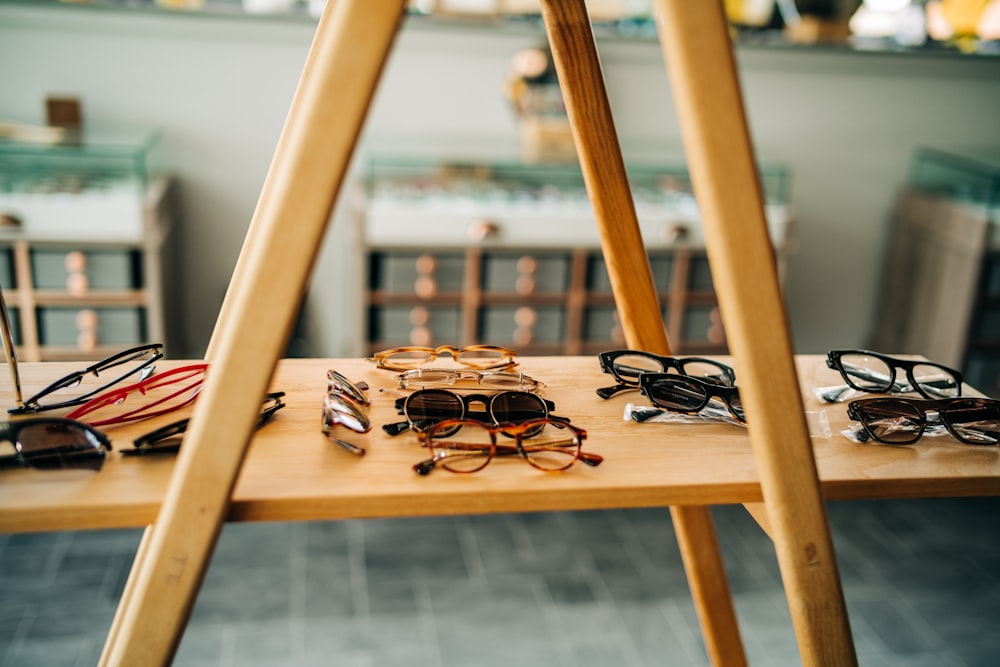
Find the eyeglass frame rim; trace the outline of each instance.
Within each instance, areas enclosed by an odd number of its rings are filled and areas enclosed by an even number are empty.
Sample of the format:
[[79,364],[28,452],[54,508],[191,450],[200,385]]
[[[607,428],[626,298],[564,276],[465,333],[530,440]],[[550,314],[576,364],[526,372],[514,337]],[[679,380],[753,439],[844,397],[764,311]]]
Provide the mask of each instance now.
[[[892,394],[891,389],[896,382],[897,368],[903,368],[906,372],[906,376],[914,390],[927,400],[944,400],[940,397],[934,397],[927,394],[913,376],[912,371],[917,366],[929,366],[943,370],[957,381],[957,392],[955,396],[946,398],[962,398],[962,387],[965,381],[964,376],[961,371],[939,363],[923,360],[904,359],[881,353],[863,349],[835,349],[827,352],[826,363],[827,367],[840,373],[846,384],[855,390],[870,393],[877,391]],[[881,390],[856,385],[843,367],[842,358],[844,354],[855,354],[861,356],[872,356],[886,363],[891,373],[887,389]]]
[[[112,387],[70,411],[66,416],[95,426],[101,426],[121,424],[153,418],[181,409],[195,400],[205,379],[209,365],[208,363],[196,363],[167,369],[159,373],[155,373],[137,382],[121,387]],[[179,389],[174,393],[155,401],[152,405],[166,401],[193,388],[198,388],[189,399],[168,409],[157,410],[145,415],[134,416],[150,405],[140,406],[122,415],[99,421],[90,422],[83,419],[88,413],[101,408],[110,403],[115,403],[118,396],[122,396],[122,400],[136,390],[145,395],[145,390],[157,381],[162,381],[166,376],[183,372],[191,373],[189,377],[195,377],[199,372],[202,376],[192,384]],[[163,386],[184,382],[185,379],[167,381]],[[80,412],[91,403],[95,405],[87,412]],[[101,405],[96,403],[102,401]]]
[[[364,406],[358,403],[346,393],[335,391],[328,391],[324,397],[322,413],[323,420],[322,429],[324,435],[329,436],[328,429],[334,426],[339,425],[344,426],[353,432],[361,434],[370,432],[374,428],[370,418],[364,411]],[[338,400],[346,406],[349,410],[348,414],[356,417],[364,430],[360,431],[349,426],[341,421],[335,421],[329,424],[327,422],[327,412],[346,414],[341,410],[336,410],[329,405],[330,400]]]
[[[948,404],[960,401],[971,401],[992,403],[1000,412],[1000,400],[987,397],[969,396],[958,396],[938,399],[916,398],[901,396],[879,396],[853,400],[847,405],[847,414],[850,419],[859,422],[866,434],[874,441],[884,445],[895,445],[900,446],[913,444],[922,438],[928,425],[927,418],[928,411],[937,412],[941,423],[951,435],[964,445],[977,446],[996,446],[1000,443],[986,443],[969,441],[955,431],[953,426],[934,404]],[[875,436],[873,432],[861,417],[859,411],[869,404],[894,401],[912,406],[919,412],[920,426],[916,436],[912,440],[906,441],[887,442]]]
[[[640,391],[657,407],[684,414],[698,414],[706,408],[713,397],[721,398],[731,416],[743,425],[747,424],[745,412],[741,418],[731,403],[731,396],[740,397],[739,387],[720,385],[704,381],[696,377],[677,373],[655,372],[640,373]],[[668,379],[694,382],[696,386],[705,388],[705,398],[701,405],[695,410],[685,410],[657,403],[647,390],[647,385],[662,379]]]
[[[23,400],[23,407],[8,410],[8,414],[33,414],[82,405],[119,382],[123,381],[131,375],[137,372],[143,372],[153,366],[158,361],[164,358],[162,343],[150,343],[127,348],[94,363],[86,368],[64,375],[27,399]],[[155,351],[150,359],[130,372],[88,393],[63,402],[47,405],[38,404],[39,399],[49,395],[63,388],[74,386],[68,379],[75,378],[81,381],[86,376],[92,374],[96,377],[101,377],[95,371],[103,365],[116,359],[136,354],[146,350]],[[112,368],[121,363],[108,366]]]
[[367,393],[369,386],[365,381],[360,382],[354,381],[335,369],[327,369],[328,392],[336,390],[349,396],[357,403],[368,408],[371,404],[371,400]]
[[505,360],[501,363],[485,366],[470,364],[462,364],[480,370],[498,370],[512,368],[517,365],[517,351],[503,346],[488,344],[471,344],[458,347],[451,345],[443,345],[435,347],[427,346],[400,346],[373,353],[367,360],[375,362],[377,368],[395,371],[405,371],[420,367],[409,366],[389,365],[385,363],[386,358],[394,353],[408,351],[427,350],[432,358],[428,361],[434,362],[443,352],[449,352],[456,363],[463,363],[457,359],[463,351],[494,350],[502,352]]
[[[544,472],[560,472],[569,469],[578,460],[583,461],[588,465],[595,466],[604,461],[601,455],[582,452],[583,441],[587,438],[587,431],[569,422],[547,416],[516,422],[510,422],[489,424],[465,417],[447,419],[434,423],[425,430],[418,433],[418,440],[432,453],[431,457],[411,466],[419,475],[426,475],[439,463],[433,453],[434,446],[428,442],[432,440],[427,434],[430,430],[440,428],[449,428],[462,424],[484,428],[490,435],[490,452],[481,466],[470,470],[456,470],[443,466],[449,472],[464,474],[478,472],[484,469],[495,456],[498,447],[497,436],[510,428],[517,430],[510,434],[514,439],[514,445],[503,445],[516,450],[521,458],[535,469]],[[561,428],[569,428],[574,434],[576,454],[565,467],[551,469],[541,468],[531,461],[524,449],[523,440],[524,433],[533,427],[537,426],[540,421]]]

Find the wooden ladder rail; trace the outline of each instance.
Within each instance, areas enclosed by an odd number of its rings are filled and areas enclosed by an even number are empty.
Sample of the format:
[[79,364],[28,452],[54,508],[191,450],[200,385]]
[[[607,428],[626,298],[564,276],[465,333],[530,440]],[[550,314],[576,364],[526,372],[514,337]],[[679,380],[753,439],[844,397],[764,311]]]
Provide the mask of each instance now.
[[[290,332],[299,300],[287,297],[303,293],[385,60],[403,14],[404,0],[338,0],[324,11],[207,354],[213,368],[195,412],[156,523],[148,529],[102,656],[102,665],[167,665],[175,653],[221,529],[262,397]],[[584,1],[542,1],[549,38],[558,41],[560,76],[575,69],[579,77],[566,95],[578,104],[573,128],[581,155],[591,155],[588,187],[605,222],[600,223],[604,252],[618,263],[609,267],[631,343],[669,351],[658,312],[658,334],[644,298],[631,299],[624,288],[646,290],[647,274],[627,272],[629,250],[641,242],[634,219],[613,223],[625,179],[615,135],[595,132],[586,128],[588,104],[596,104],[598,122],[611,121]],[[707,507],[674,510],[682,545],[712,660],[723,665],[744,663],[729,591],[710,578],[724,575]],[[838,618],[846,622],[839,585],[809,586],[817,577],[786,576],[790,601],[808,593],[838,593],[815,604],[791,604],[804,661],[810,664],[846,664],[854,655],[849,640],[822,644],[815,629],[822,626],[839,639]],[[776,542],[784,576],[789,567],[836,573],[810,451],[805,464],[813,466],[812,489],[825,533],[800,554],[789,535],[798,525],[796,512],[769,510],[778,527]],[[765,454],[770,441],[761,437],[768,413],[750,390],[746,410],[757,425],[750,431],[758,459],[774,461]],[[607,191],[594,177],[601,158],[609,158],[619,184]],[[720,6],[691,24],[698,30],[708,25],[723,36],[726,24]],[[714,40],[711,61],[732,63],[729,41]],[[798,440],[793,417],[785,454],[808,448],[807,432]],[[741,126],[741,104],[709,115],[730,115],[729,126]],[[792,466],[780,461],[774,466],[779,487],[783,471],[801,472],[801,455]],[[749,386],[765,386],[759,365],[751,367]],[[740,336],[745,322],[737,316],[735,326],[726,320],[731,335]],[[770,472],[762,476],[765,499],[774,483]],[[785,366],[777,365],[779,373],[789,367],[791,356],[785,335]],[[681,57],[680,62],[697,72],[701,63]],[[657,12],[666,16],[671,4],[661,1]],[[756,171],[740,186],[756,185]],[[784,322],[779,302],[777,323]],[[814,524],[806,535],[816,537]],[[818,578],[829,585],[829,575]]]

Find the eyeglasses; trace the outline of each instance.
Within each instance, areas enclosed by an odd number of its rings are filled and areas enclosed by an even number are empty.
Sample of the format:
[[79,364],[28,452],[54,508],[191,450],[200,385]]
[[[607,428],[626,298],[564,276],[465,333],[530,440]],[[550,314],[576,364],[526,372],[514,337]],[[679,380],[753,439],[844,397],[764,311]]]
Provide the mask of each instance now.
[[470,382],[477,388],[504,390],[516,390],[532,392],[538,392],[545,384],[522,373],[512,373],[500,371],[483,371],[459,369],[433,369],[421,368],[404,372],[397,376],[399,389],[426,388],[431,385],[445,385],[454,386],[466,382]]
[[600,397],[607,399],[622,391],[639,389],[639,376],[644,373],[665,373],[672,369],[683,375],[697,378],[723,386],[733,386],[735,382],[735,371],[729,366],[715,360],[698,357],[670,357],[637,350],[614,350],[598,354],[602,372],[612,374],[619,384],[614,386],[600,388],[595,391]]
[[[363,408],[371,403],[360,387],[335,371],[328,371],[328,379],[333,374],[337,376],[336,382],[331,381],[324,399],[322,418],[322,430],[325,436],[352,454],[362,456],[366,453],[365,449],[335,436],[333,430],[337,426],[343,426],[357,433],[367,433],[373,427]],[[354,392],[359,394],[364,401],[360,402],[353,397]],[[349,384],[351,391],[344,391]]]
[[848,404],[848,416],[862,424],[861,440],[869,438],[884,444],[895,445],[911,444],[919,440],[929,426],[928,415],[936,412],[939,423],[960,442],[970,445],[997,445],[1000,441],[1000,401],[984,398],[960,397],[945,399],[920,399],[889,397],[878,397],[853,401]]
[[2,343],[5,353],[7,363],[11,377],[13,390],[15,394],[16,410],[24,407],[18,367],[10,322],[5,300],[3,296],[2,289],[0,289],[0,336],[2,336]]
[[[9,410],[11,414],[35,413],[43,411],[67,408],[83,404],[104,390],[138,373],[140,380],[149,377],[154,370],[153,364],[163,357],[162,344],[149,344],[128,349],[111,356],[86,368],[69,374],[59,379],[24,401],[23,405]],[[70,398],[64,398],[44,405],[40,402],[48,396],[84,385],[83,392]],[[83,383],[92,376],[95,380],[87,384]]]
[[[916,392],[928,400],[961,396],[963,377],[959,371],[942,365],[925,361],[906,360],[864,350],[833,350],[828,353],[826,363],[828,367],[839,372],[849,387],[859,391],[875,393],[901,393]],[[905,371],[906,382],[898,382],[896,378],[897,369]]]
[[470,345],[459,348],[447,345],[434,348],[430,347],[412,346],[399,347],[375,353],[369,360],[376,362],[377,367],[397,371],[405,371],[423,366],[434,361],[442,354],[449,354],[457,364],[480,370],[492,370],[507,369],[516,365],[516,352],[507,348],[490,345]]
[[448,419],[469,419],[496,424],[520,423],[529,420],[549,417],[555,404],[532,393],[521,391],[505,391],[494,394],[469,394],[461,395],[446,389],[422,389],[396,401],[396,408],[407,417],[407,421],[383,425],[383,430],[391,435],[397,435],[411,428],[418,432],[424,430],[432,424]]
[[[491,425],[468,419],[450,419],[436,423],[418,436],[429,450],[431,457],[412,466],[419,475],[427,475],[438,465],[447,470],[458,473],[469,473],[481,470],[495,457],[512,455],[521,457],[536,469],[549,472],[566,470],[578,459],[591,466],[597,466],[604,460],[600,455],[581,452],[582,441],[587,437],[584,430],[562,421],[542,418],[530,420],[515,424]],[[497,433],[514,438],[514,444],[497,444]],[[528,437],[533,438],[529,444],[522,441]]]
[[[182,443],[182,436],[186,432],[190,419],[186,418],[156,429],[133,440],[133,448],[120,450],[122,454],[127,456],[177,453]],[[260,428],[270,421],[276,412],[286,405],[282,400],[285,392],[273,392],[266,395],[263,404],[256,427]]]
[[328,387],[328,392],[334,392],[345,394],[359,404],[366,407],[370,405],[370,400],[366,392],[369,388],[368,384],[364,382],[355,382],[349,379],[337,371],[332,369],[327,371]]
[[655,406],[676,412],[695,414],[706,408],[712,398],[718,398],[724,403],[730,415],[740,423],[746,423],[738,388],[719,385],[696,378],[670,373],[644,373],[639,376],[640,388],[643,394],[647,396]]
[[[177,410],[190,404],[196,399],[203,386],[208,364],[193,364],[172,369],[150,376],[136,383],[104,392],[67,413],[67,418],[81,420],[93,426],[104,426],[127,423],[151,418]],[[130,397],[141,396],[133,399],[131,408],[123,411],[122,406],[128,404]]]
[[24,419],[11,422],[0,423],[0,441],[13,444],[14,454],[0,455],[0,469],[27,467],[46,470],[61,469],[79,469],[100,470],[105,460],[105,452],[113,449],[107,436],[89,425],[66,418],[46,417]]

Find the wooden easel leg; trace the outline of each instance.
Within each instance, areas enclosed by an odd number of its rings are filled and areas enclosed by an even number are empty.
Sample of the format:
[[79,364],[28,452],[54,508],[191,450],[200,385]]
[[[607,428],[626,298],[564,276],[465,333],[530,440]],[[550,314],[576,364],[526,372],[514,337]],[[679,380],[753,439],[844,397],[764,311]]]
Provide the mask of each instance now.
[[682,0],[656,0],[655,9],[660,39],[681,126],[687,160],[706,233],[709,258],[730,347],[740,372],[739,382],[764,499],[769,530],[775,546],[802,660],[807,666],[852,665],[857,663],[805,416],[771,241],[768,233],[761,190],[722,2],[693,2]]
[[[670,349],[659,308],[658,298],[638,225],[631,193],[612,117],[591,27],[584,0],[541,0],[542,12],[574,135],[579,159],[594,211],[618,311],[629,347],[670,355]],[[709,656],[716,665],[746,665],[746,659],[721,554],[708,507],[673,507],[671,511]]]
[[176,650],[228,510],[230,498],[259,409],[260,402],[292,328],[299,295],[303,293],[382,70],[402,18],[405,0],[339,0],[329,3],[320,22],[220,317],[213,335],[210,372],[195,409],[162,506],[139,564],[106,648],[106,664],[126,667],[169,664]]

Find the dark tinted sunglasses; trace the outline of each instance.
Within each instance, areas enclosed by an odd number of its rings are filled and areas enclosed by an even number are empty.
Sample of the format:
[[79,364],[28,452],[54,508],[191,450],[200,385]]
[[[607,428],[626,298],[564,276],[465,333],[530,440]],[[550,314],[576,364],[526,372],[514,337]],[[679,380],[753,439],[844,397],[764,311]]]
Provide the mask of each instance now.
[[698,378],[705,381],[725,386],[735,386],[735,373],[732,368],[715,360],[698,357],[679,357],[663,356],[639,350],[614,350],[600,353],[598,356],[602,372],[613,375],[619,384],[595,390],[599,396],[606,399],[622,391],[639,389],[639,377],[644,373],[666,373],[672,370],[679,374]]
[[724,403],[731,416],[741,423],[747,423],[737,387],[724,386],[696,378],[672,373],[643,373],[640,377],[640,389],[655,406],[676,412],[695,414],[703,410],[712,398],[718,398]]
[[936,413],[938,422],[952,435],[962,443],[970,445],[997,445],[1000,441],[1000,401],[984,398],[962,397],[935,400],[887,397],[854,400],[848,404],[848,417],[860,422],[863,428],[861,436],[862,441],[870,438],[883,444],[902,445],[915,443],[925,432],[929,424],[936,423],[928,420],[928,415]]
[[54,418],[36,418],[0,423],[0,442],[10,442],[13,446],[13,454],[0,455],[0,469],[27,467],[49,470],[54,469],[79,469],[100,470],[105,460],[105,452],[112,449],[111,442],[105,434],[86,424],[72,419]]
[[493,394],[462,394],[442,389],[423,389],[396,400],[396,408],[407,417],[407,421],[383,425],[383,430],[391,435],[397,435],[411,428],[419,432],[432,424],[448,419],[471,419],[490,424],[520,423],[530,419],[548,418],[555,404],[532,393],[521,391],[504,391]]

